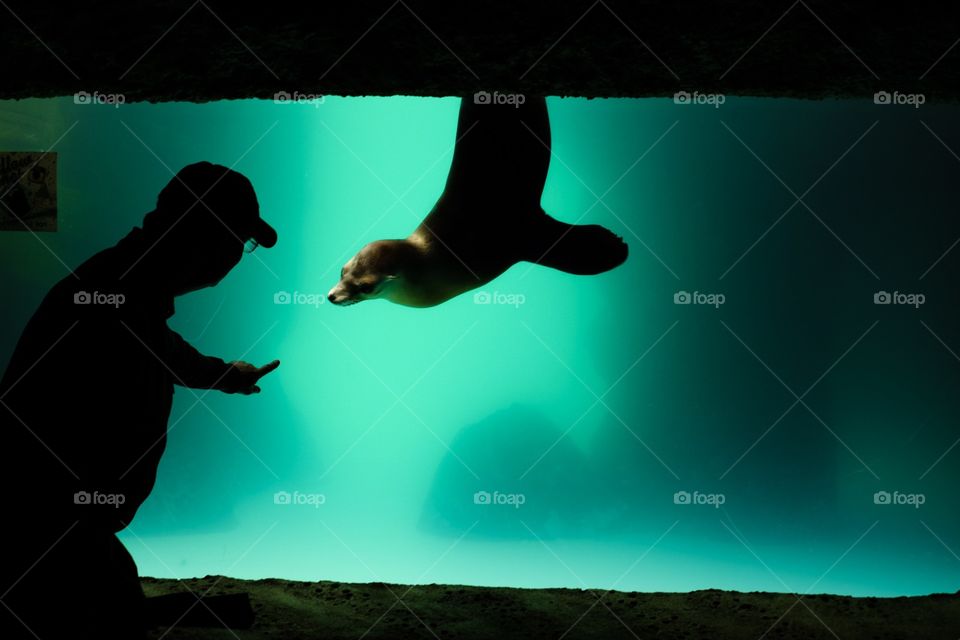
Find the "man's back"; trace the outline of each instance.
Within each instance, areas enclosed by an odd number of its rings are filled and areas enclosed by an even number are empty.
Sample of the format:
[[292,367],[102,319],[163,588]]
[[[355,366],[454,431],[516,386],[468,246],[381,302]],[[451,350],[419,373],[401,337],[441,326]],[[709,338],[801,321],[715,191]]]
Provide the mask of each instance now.
[[166,427],[172,399],[172,376],[161,360],[167,360],[166,318],[172,310],[172,299],[149,288],[156,285],[145,277],[122,277],[141,244],[135,231],[118,245],[95,255],[51,289],[23,331],[0,386],[4,406],[0,439],[8,458],[3,470],[18,487],[22,508],[33,517],[61,520],[94,519],[116,531],[129,522],[153,486],[157,464],[164,449]]

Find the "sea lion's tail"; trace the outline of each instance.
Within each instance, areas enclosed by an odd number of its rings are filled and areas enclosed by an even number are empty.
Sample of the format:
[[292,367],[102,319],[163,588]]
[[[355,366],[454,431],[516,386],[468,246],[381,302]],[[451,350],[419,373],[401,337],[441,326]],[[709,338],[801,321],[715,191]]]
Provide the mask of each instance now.
[[622,264],[628,256],[628,246],[623,239],[604,227],[597,225],[573,225],[561,222],[541,211],[535,217],[531,231],[527,238],[524,259],[531,262],[577,275],[594,275],[608,271]]

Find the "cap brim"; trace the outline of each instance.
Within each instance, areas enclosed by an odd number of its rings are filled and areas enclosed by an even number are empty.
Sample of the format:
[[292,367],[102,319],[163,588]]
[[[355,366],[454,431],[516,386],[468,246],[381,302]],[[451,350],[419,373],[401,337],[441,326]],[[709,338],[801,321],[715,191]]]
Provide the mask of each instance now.
[[260,217],[254,227],[252,236],[259,246],[270,248],[276,244],[278,236],[276,230],[267,223]]

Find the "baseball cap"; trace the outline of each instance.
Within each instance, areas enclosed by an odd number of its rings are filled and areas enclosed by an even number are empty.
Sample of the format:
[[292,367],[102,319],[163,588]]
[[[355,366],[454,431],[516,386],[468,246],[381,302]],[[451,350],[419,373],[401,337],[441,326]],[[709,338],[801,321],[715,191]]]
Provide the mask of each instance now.
[[252,184],[246,176],[224,166],[204,161],[188,165],[182,168],[160,193],[157,200],[157,211],[171,216],[170,225],[187,211],[187,216],[214,215],[243,241],[252,240],[258,245],[269,248],[277,243],[277,231],[260,217],[259,204]]

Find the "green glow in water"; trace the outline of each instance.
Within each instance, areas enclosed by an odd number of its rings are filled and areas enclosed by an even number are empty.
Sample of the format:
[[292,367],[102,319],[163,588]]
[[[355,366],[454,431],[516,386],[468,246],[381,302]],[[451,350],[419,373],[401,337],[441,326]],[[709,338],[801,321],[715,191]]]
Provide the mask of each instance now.
[[[543,201],[545,209],[565,221],[604,224],[630,242],[631,258],[612,273],[585,279],[521,263],[483,289],[499,304],[477,304],[471,294],[425,311],[373,301],[349,308],[273,303],[276,293],[326,294],[344,261],[371,239],[407,236],[432,205],[444,182],[452,151],[457,99],[328,99],[316,106],[250,101],[105,107],[56,100],[0,104],[0,146],[9,149],[45,148],[70,128],[60,143],[60,233],[0,235],[6,314],[0,354],[4,365],[21,328],[49,286],[91,253],[116,241],[147,212],[173,171],[200,158],[234,167],[253,180],[265,218],[279,230],[279,245],[247,257],[218,287],[181,298],[171,325],[204,352],[230,359],[284,363],[251,398],[177,391],[167,451],[156,490],[124,537],[145,576],[187,576],[219,573],[244,577],[683,590],[707,587],[884,595],[955,591],[960,524],[955,511],[956,449],[935,463],[956,438],[958,364],[937,338],[960,350],[954,285],[960,258],[950,254],[920,279],[960,232],[955,217],[957,164],[910,110],[856,102],[804,103],[729,98],[720,109],[661,100],[550,100],[555,152]],[[921,117],[949,145],[960,145],[954,107],[925,107]],[[925,291],[928,302],[919,310],[872,305],[876,290]],[[925,494],[922,508],[873,504],[880,490]],[[677,291],[724,294],[722,307],[673,304]],[[723,494],[723,506],[674,504],[675,493]],[[524,504],[475,504],[477,491],[508,502],[522,494]],[[278,491],[304,504],[275,504]]]

